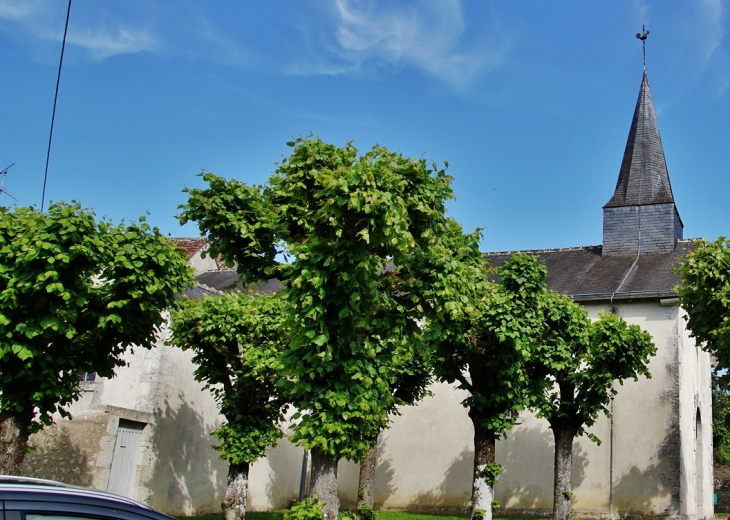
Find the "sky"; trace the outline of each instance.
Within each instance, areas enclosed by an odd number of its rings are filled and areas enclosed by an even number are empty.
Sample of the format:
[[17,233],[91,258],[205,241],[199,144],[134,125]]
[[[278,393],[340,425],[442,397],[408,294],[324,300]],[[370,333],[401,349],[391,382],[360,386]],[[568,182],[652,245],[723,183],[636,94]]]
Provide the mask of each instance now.
[[[468,231],[482,227],[484,252],[598,245],[602,240],[602,207],[613,195],[643,72],[642,44],[635,36],[647,24],[646,65],[674,195],[687,238],[730,235],[730,48],[727,38],[729,0],[566,0],[560,2],[337,0],[243,2],[231,0],[73,0],[60,83],[46,191],[46,201],[76,201],[116,223],[148,214],[146,220],[171,237],[200,235],[194,223],[181,227],[175,217],[187,197],[182,189],[205,186],[198,174],[203,170],[251,184],[264,184],[282,157],[288,157],[290,137],[314,135],[341,147],[351,140],[363,152],[378,144],[410,156],[448,164],[456,199],[448,204],[449,212]],[[67,0],[0,0],[0,169],[14,163],[7,173],[0,204],[41,205],[48,141],[67,5]]]

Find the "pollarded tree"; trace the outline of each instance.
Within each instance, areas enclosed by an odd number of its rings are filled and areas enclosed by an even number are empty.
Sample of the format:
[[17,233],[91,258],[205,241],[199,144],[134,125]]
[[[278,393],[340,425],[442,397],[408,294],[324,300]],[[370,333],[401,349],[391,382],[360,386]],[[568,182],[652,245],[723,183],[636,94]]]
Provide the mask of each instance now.
[[[528,365],[531,376],[535,382],[543,384],[542,392],[536,393],[537,401],[532,405],[539,417],[547,419],[553,432],[555,447],[553,520],[569,520],[571,496],[572,446],[575,436],[584,434],[586,429],[591,427],[601,413],[609,415],[609,403],[616,393],[614,382],[621,384],[627,379],[637,380],[639,376],[651,377],[648,368],[649,360],[656,352],[651,336],[636,325],[630,325],[613,314],[601,313],[598,320],[591,322],[585,310],[566,296],[545,292],[543,299],[544,328]],[[593,434],[588,435],[593,440],[599,442]]]
[[[412,291],[419,273],[411,267],[415,257],[426,252],[445,228],[445,201],[452,196],[449,176],[421,159],[409,159],[378,145],[362,156],[350,142],[342,148],[314,139],[298,139],[288,144],[294,148],[291,157],[282,161],[266,187],[251,187],[210,174],[204,176],[210,188],[189,190],[189,202],[182,207],[181,222],[197,221],[201,232],[211,240],[210,252],[237,266],[238,273],[249,281],[275,276],[285,285],[284,296],[291,305],[288,325],[291,335],[283,359],[286,377],[281,380],[293,404],[300,410],[291,440],[312,451],[313,489],[325,503],[325,519],[334,520],[337,514],[337,463],[340,458],[362,461],[379,432],[386,426],[395,398],[392,386],[395,376],[390,370],[399,349],[420,332],[415,320],[424,314],[417,294]],[[292,262],[276,264],[277,251],[286,254]]]
[[[386,368],[391,375],[391,386],[394,398],[389,415],[400,415],[400,408],[404,406],[413,406],[429,394],[428,387],[433,381],[431,352],[430,345],[423,341],[423,336],[419,334],[406,339],[395,351]],[[374,495],[374,484],[377,461],[377,446],[380,435],[372,441],[371,446],[367,454],[360,464],[358,487],[358,496],[356,506],[357,514],[361,520],[369,520],[373,519]]]
[[276,384],[282,370],[279,357],[286,343],[286,334],[282,325],[286,315],[286,303],[276,296],[255,296],[238,293],[203,300],[183,300],[172,315],[170,344],[194,352],[193,362],[197,365],[195,378],[211,391],[226,422],[212,433],[220,443],[215,447],[229,464],[227,489],[222,506],[226,520],[239,520],[245,517],[249,469],[250,464],[265,455],[265,450],[283,436],[280,427],[287,405]]
[[[730,369],[730,241],[720,236],[715,242],[704,241],[694,250],[687,255],[677,272],[681,277],[681,284],[675,289],[681,300],[681,306],[687,313],[687,326],[699,345],[714,356],[720,369]],[[726,379],[730,378],[727,373],[722,377]]]
[[[501,470],[495,459],[496,440],[513,425],[516,416],[531,404],[531,384],[525,366],[531,355],[535,339],[541,330],[540,297],[544,291],[546,270],[531,257],[516,254],[497,269],[498,283],[489,283],[484,259],[478,248],[479,233],[464,235],[457,224],[453,223],[438,255],[432,255],[431,274],[427,291],[434,297],[433,316],[428,322],[427,330],[436,347],[435,373],[444,381],[455,384],[470,395],[461,403],[468,408],[474,429],[474,456],[472,496],[470,504],[473,518],[492,518],[493,487]],[[435,303],[442,299],[447,301],[442,306]]]
[[54,412],[68,417],[66,406],[79,397],[79,378],[85,372],[95,372],[104,377],[111,377],[116,367],[124,365],[121,355],[127,349],[136,346],[150,348],[155,344],[157,328],[165,321],[162,313],[193,278],[183,254],[154,228],[143,222],[115,225],[103,220],[97,221],[93,212],[82,209],[78,203],[51,204],[45,215],[34,208],[0,208],[0,396],[0,473],[19,474],[30,434],[53,422]]

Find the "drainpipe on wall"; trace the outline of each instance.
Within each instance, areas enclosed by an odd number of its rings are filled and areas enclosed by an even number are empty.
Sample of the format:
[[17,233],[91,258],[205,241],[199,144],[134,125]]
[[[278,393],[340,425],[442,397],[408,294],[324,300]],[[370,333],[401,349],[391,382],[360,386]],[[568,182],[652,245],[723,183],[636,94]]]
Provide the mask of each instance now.
[[613,511],[613,474],[614,452],[614,397],[611,395],[610,410],[610,450],[609,473],[609,513],[611,518],[614,518]]
[[302,501],[308,493],[307,484],[307,473],[309,458],[309,451],[305,449],[304,451],[302,463],[301,476],[299,494],[299,501]]

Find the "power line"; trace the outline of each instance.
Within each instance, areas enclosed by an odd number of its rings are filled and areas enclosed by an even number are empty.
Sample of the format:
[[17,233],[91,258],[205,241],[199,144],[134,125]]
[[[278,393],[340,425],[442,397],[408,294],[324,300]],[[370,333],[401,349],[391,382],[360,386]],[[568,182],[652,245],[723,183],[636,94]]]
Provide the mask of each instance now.
[[64,53],[71,8],[71,0],[69,0],[66,19],[63,39],[60,60],[56,85],[53,109],[50,131],[45,170],[42,197],[41,212],[43,212],[44,206],[48,172],[53,131],[60,80]]

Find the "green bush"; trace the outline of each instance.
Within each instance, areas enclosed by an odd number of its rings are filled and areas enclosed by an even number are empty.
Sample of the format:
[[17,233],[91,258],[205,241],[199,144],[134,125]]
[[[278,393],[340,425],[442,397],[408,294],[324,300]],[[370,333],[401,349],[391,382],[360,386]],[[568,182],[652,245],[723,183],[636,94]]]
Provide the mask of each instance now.
[[284,513],[283,520],[324,520],[324,515],[323,508],[326,503],[320,500],[317,494],[314,498],[308,497],[301,501],[295,502],[289,510]]

